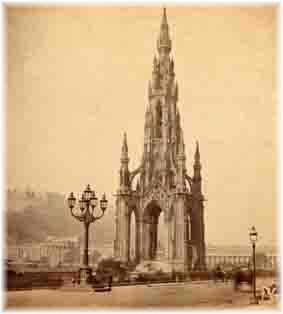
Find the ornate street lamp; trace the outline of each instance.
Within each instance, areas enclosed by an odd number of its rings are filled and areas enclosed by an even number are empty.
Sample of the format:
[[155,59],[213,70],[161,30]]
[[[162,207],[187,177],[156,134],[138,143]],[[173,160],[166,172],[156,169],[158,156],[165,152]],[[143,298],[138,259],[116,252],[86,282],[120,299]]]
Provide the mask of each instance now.
[[258,304],[258,301],[256,295],[256,266],[255,251],[256,243],[258,238],[258,234],[254,226],[251,229],[249,234],[251,243],[252,243],[253,255],[253,298],[252,303],[254,304]]
[[91,275],[91,269],[88,264],[88,253],[89,231],[89,225],[99,219],[102,218],[106,210],[108,202],[104,193],[100,202],[101,214],[95,217],[94,211],[97,204],[97,198],[94,191],[91,189],[89,183],[86,188],[83,192],[78,202],[78,206],[80,210],[79,214],[74,213],[74,209],[76,205],[76,199],[72,191],[67,200],[72,216],[84,224],[84,232],[85,230],[84,239],[83,264],[80,270],[80,282],[83,284],[87,283],[88,279]]

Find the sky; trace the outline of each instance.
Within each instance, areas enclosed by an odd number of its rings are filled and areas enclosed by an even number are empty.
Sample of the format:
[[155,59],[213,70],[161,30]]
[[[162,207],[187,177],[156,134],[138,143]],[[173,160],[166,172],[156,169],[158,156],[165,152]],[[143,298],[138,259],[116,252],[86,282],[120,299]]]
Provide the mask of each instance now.
[[[74,7],[8,7],[6,19],[7,61],[6,124],[6,186],[23,190],[28,186],[40,191],[81,192],[89,182],[100,196],[104,191],[109,199],[114,220],[115,192],[118,187],[120,157],[123,133],[127,132],[131,171],[141,163],[145,111],[148,103],[147,88],[150,79],[163,8],[156,6],[99,6]],[[167,11],[176,76],[179,87],[179,106],[186,148],[188,174],[192,174],[193,155],[196,141],[200,143],[205,211],[206,242],[213,244],[248,244],[249,227],[256,225],[262,244],[273,244],[277,238],[278,202],[278,145],[277,18],[277,7],[273,5],[233,6],[168,6]]]

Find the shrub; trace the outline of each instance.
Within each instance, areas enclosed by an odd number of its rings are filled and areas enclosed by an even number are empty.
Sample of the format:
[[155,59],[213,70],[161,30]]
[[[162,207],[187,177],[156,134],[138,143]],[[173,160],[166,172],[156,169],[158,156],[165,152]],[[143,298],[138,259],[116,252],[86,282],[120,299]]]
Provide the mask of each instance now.
[[191,280],[207,280],[212,279],[212,273],[209,271],[192,271],[191,273],[190,271],[190,276]]

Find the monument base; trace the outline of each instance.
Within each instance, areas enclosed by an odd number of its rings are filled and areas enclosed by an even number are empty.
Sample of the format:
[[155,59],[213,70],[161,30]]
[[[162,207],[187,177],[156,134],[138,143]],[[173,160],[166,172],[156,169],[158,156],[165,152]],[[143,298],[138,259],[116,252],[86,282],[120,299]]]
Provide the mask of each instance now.
[[141,272],[149,273],[160,270],[166,273],[178,272],[179,273],[186,273],[188,272],[188,268],[184,263],[183,259],[177,260],[178,259],[172,260],[161,259],[159,260],[144,260],[136,266],[136,271]]

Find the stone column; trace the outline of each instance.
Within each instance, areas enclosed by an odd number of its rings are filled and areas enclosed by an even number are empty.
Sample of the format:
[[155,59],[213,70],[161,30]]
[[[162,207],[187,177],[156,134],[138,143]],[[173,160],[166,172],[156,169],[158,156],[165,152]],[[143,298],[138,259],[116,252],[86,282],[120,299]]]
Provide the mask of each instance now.
[[170,260],[174,259],[175,253],[175,216],[172,216],[170,220],[169,222],[168,220],[168,259]]
[[176,198],[175,205],[175,237],[175,244],[174,242],[175,250],[175,255],[174,260],[175,268],[180,271],[183,271],[185,266],[185,257],[186,253],[185,246],[185,225],[184,221],[185,217],[184,213],[185,211],[185,196],[182,194],[178,194]]
[[126,201],[123,196],[120,196],[117,200],[116,207],[117,205],[117,224],[116,226],[117,230],[116,239],[117,257],[123,261],[126,262],[130,261],[129,260],[129,253],[130,247],[129,243],[130,231],[129,218],[127,205]]
[[148,260],[149,258],[150,249],[149,242],[149,233],[150,223],[148,219],[148,217],[146,217],[143,222],[142,234],[142,238],[143,254],[143,259]]
[[191,257],[192,255],[191,248],[189,248],[190,234],[190,225],[189,216],[184,216],[184,240],[185,244],[184,253],[184,257],[185,271],[189,271],[191,268]]
[[140,262],[141,252],[141,222],[137,217],[136,219],[136,229],[135,247],[135,257],[136,263],[138,263]]
[[118,211],[116,208],[115,221],[115,231],[114,248],[114,256],[117,258],[119,258],[119,228]]
[[164,256],[167,261],[169,258],[169,247],[170,243],[169,245],[170,233],[170,223],[169,219],[168,214],[164,213],[164,227],[166,231],[165,236],[166,234],[165,242],[164,240],[165,245],[164,250]]
[[123,242],[121,229],[122,225],[122,212],[121,203],[121,199],[117,199],[116,202],[116,215],[115,219],[116,223],[116,230],[115,247],[115,251],[114,253],[116,258],[120,259],[122,256],[122,240]]
[[153,227],[152,225],[153,229],[153,240],[152,238],[153,246],[153,250],[152,254],[153,258],[156,258],[157,257],[158,241],[158,217],[153,217]]
[[126,262],[129,262],[130,260],[130,249],[131,245],[130,236],[130,216],[127,212],[125,215],[125,239],[126,249],[125,247],[126,255]]
[[150,217],[149,230],[149,239],[148,237],[149,243],[149,259],[153,259],[154,253],[154,244],[155,246],[154,239],[155,239],[154,232],[155,232],[154,227],[154,217],[152,216]]

